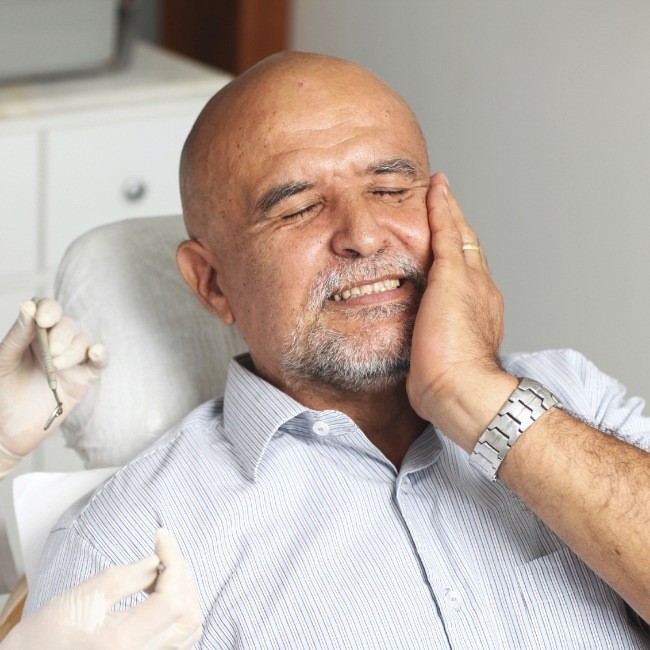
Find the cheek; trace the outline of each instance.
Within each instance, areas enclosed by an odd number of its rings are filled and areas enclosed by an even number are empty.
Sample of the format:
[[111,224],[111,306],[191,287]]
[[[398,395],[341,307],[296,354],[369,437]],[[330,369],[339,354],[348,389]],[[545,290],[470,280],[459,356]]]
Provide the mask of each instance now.
[[292,328],[307,302],[316,271],[314,271],[317,256],[313,242],[306,238],[292,238],[292,241],[261,241],[249,251],[246,264],[242,272],[243,280],[236,293],[241,317],[249,320],[251,326],[258,330],[262,329],[268,335],[283,335],[288,329]]
[[426,205],[424,200],[421,205],[415,206],[410,212],[407,219],[400,220],[399,231],[398,235],[407,248],[419,262],[427,266],[430,265],[432,259],[431,244],[431,236]]

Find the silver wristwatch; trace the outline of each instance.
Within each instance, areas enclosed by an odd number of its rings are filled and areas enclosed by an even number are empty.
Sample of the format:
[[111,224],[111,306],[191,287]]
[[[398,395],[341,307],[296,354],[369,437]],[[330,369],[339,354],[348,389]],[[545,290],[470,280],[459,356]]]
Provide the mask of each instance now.
[[506,455],[522,433],[545,412],[554,407],[562,410],[563,406],[555,396],[539,382],[529,378],[522,378],[516,388],[483,433],[470,456],[470,463],[481,470],[492,481],[496,480],[499,467]]

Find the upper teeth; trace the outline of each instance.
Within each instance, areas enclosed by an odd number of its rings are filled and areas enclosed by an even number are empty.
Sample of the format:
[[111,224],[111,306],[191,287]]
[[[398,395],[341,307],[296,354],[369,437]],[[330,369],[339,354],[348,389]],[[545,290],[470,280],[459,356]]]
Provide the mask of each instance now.
[[345,290],[339,294],[333,294],[332,299],[336,301],[346,300],[351,297],[352,297],[377,293],[394,289],[400,286],[400,280],[394,279],[389,279],[387,280],[379,281],[374,283],[357,286]]

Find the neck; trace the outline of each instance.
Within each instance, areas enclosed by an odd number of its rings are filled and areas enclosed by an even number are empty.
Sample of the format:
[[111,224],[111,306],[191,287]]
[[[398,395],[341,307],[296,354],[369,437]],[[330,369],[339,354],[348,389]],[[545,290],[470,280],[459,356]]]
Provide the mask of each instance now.
[[376,391],[356,392],[352,393],[330,385],[302,385],[294,389],[281,385],[282,390],[295,399],[309,408],[316,410],[335,409],[349,416],[372,443],[399,469],[409,447],[422,432],[426,423],[415,413],[410,404],[406,393],[405,380],[393,387]]

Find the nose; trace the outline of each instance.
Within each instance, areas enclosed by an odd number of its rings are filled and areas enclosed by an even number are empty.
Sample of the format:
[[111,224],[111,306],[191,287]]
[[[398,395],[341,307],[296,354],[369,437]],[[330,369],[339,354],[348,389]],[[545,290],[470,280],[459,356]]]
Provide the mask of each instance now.
[[332,246],[335,254],[348,258],[369,257],[388,246],[389,230],[384,219],[374,213],[371,207],[365,204],[363,200],[349,200],[340,205],[336,211],[334,232],[332,238]]

